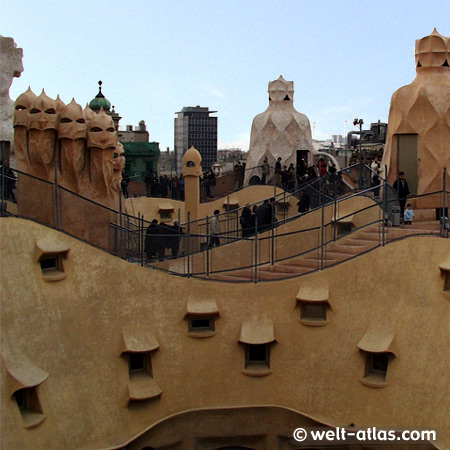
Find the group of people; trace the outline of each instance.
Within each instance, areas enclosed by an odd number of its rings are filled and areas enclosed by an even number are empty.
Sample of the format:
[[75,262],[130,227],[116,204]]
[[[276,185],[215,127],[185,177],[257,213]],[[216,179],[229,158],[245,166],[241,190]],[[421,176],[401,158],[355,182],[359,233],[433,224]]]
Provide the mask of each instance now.
[[[327,164],[323,158],[319,159],[317,164],[308,166],[305,158],[300,158],[296,168],[293,163],[282,166],[282,157],[278,157],[275,166],[275,179],[276,185],[292,193],[297,186],[298,188],[307,183],[320,177],[323,177],[324,183],[329,185],[329,189],[332,193],[337,192],[342,184],[342,176],[337,170],[336,163]],[[266,184],[266,182],[269,178],[270,174],[270,168],[267,157],[265,157],[262,166],[262,184]]]
[[173,225],[169,225],[163,222],[159,223],[157,219],[153,219],[147,229],[145,239],[145,252],[147,256],[147,260],[152,260],[156,258],[160,261],[164,260],[166,249],[170,249],[171,251],[172,257],[177,257],[179,252],[181,238],[184,233],[182,228],[179,224],[177,220],[175,220]]
[[261,205],[254,205],[252,210],[248,204],[243,208],[240,218],[240,224],[242,228],[242,237],[246,237],[255,233],[255,227],[258,232],[263,232],[269,229],[276,224],[275,197],[270,199],[266,199]]
[[203,196],[209,198],[215,198],[216,176],[213,170],[209,170],[204,172],[202,177],[200,181],[202,186],[203,186],[202,193]]
[[165,175],[158,176],[150,170],[146,175],[144,180],[146,187],[146,193],[147,197],[161,197],[165,198],[170,197],[174,199],[181,200],[183,201],[185,197],[185,181],[183,175],[178,176],[174,176],[171,178]]
[[169,192],[172,198],[184,199],[184,181],[181,174],[180,178],[176,177],[171,178],[165,175],[158,176],[150,170],[146,175],[144,180],[146,187],[146,195],[149,197],[161,197],[165,198],[169,196]]

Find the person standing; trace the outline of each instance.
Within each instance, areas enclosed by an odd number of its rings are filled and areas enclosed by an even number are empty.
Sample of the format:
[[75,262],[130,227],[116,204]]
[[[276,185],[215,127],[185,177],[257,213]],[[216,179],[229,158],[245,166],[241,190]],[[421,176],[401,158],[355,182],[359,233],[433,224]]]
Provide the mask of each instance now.
[[380,181],[381,165],[378,158],[376,156],[371,165],[372,174],[371,175],[371,184],[374,189],[374,198],[379,198],[380,186]]
[[157,252],[157,248],[158,248],[156,235],[158,231],[158,219],[153,219],[146,231],[145,242],[145,252],[147,256],[147,261],[153,259]]
[[412,222],[414,218],[414,212],[412,209],[412,205],[409,203],[408,203],[404,212],[404,224],[407,225],[412,225]]
[[319,175],[322,177],[326,175],[327,171],[327,167],[325,162],[323,158],[320,158],[318,162],[318,167]]
[[275,165],[275,169],[276,185],[279,187],[281,187],[282,166],[281,163],[282,157],[278,157]]
[[129,198],[128,190],[128,186],[130,181],[130,178],[126,171],[125,172],[125,168],[122,172],[121,189],[123,194],[125,198]]
[[220,228],[219,217],[220,211],[215,209],[213,217],[211,218],[210,227],[210,238],[209,247],[211,248],[215,246],[215,244],[218,248],[220,245],[220,241],[219,236],[221,232]]
[[210,170],[208,176],[207,175],[209,185],[210,187],[210,197],[213,198],[215,197],[216,179],[216,178],[215,174],[213,170]]
[[239,188],[240,180],[241,164],[239,160],[234,166],[233,170],[234,172],[234,190],[238,190]]
[[310,209],[310,198],[308,194],[304,188],[300,192],[300,198],[298,203],[297,204],[299,213],[304,213]]
[[337,171],[336,164],[333,163],[329,168],[328,170],[329,174],[329,179],[328,177],[330,187],[330,191],[331,191],[333,196],[337,195],[336,194],[336,175]]
[[287,189],[289,192],[293,192],[295,189],[296,176],[295,171],[294,165],[291,163],[287,171]]
[[246,204],[242,211],[241,217],[240,218],[240,222],[242,229],[242,237],[244,237],[248,236],[252,234],[254,230],[254,222],[252,216],[252,212],[248,204]]
[[266,183],[267,177],[269,176],[270,172],[270,170],[267,157],[265,157],[263,161],[262,170],[262,184],[265,185]]
[[407,182],[405,176],[404,172],[399,172],[399,176],[393,185],[393,188],[397,191],[400,205],[401,212],[402,218],[404,213],[407,198],[410,193],[409,187]]

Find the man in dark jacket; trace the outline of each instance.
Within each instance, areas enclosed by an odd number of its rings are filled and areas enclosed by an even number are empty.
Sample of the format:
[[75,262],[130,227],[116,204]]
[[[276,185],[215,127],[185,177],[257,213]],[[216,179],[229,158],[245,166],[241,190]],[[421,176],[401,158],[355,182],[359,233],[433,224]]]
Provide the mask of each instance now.
[[306,191],[305,189],[302,189],[300,193],[300,198],[298,203],[297,204],[299,213],[304,213],[310,209],[310,199],[309,195]]
[[158,243],[158,237],[156,236],[158,228],[158,219],[153,219],[146,231],[145,242],[145,251],[147,255],[147,260],[153,259],[157,253]]
[[404,172],[399,172],[399,176],[395,182],[394,181],[393,188],[396,190],[398,194],[401,211],[401,215],[403,216],[404,211],[408,195],[410,194],[410,192],[408,184],[406,180]]
[[242,237],[244,237],[248,236],[252,234],[254,230],[254,219],[253,219],[251,210],[247,204],[243,209],[241,214],[240,221],[242,229]]

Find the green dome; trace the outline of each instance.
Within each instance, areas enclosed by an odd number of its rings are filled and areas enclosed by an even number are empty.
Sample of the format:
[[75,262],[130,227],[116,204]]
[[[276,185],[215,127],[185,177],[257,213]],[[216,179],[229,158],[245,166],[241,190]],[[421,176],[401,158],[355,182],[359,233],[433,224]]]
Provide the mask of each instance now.
[[111,104],[109,100],[105,98],[101,91],[101,87],[102,81],[98,81],[99,87],[99,92],[94,99],[89,102],[89,106],[92,110],[97,111],[99,111],[102,107],[104,111],[109,111],[111,106]]

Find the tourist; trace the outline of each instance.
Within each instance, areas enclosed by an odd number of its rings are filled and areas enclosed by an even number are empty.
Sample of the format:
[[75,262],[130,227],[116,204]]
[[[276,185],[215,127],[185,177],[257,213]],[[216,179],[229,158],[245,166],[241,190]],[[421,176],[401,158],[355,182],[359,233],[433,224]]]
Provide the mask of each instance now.
[[288,172],[287,166],[283,166],[283,169],[281,173],[281,187],[286,190],[287,190],[288,184],[289,173]]
[[211,248],[215,246],[215,244],[218,248],[220,245],[220,241],[219,236],[221,232],[220,228],[219,217],[220,211],[215,209],[213,217],[211,218],[209,234],[210,234],[210,238],[209,247]]
[[152,197],[156,197],[159,196],[159,182],[158,178],[156,174],[152,174],[151,176],[150,183],[150,192]]
[[240,183],[242,167],[240,160],[234,166],[234,170],[233,168],[234,174],[234,190],[238,190],[241,186]]
[[287,183],[286,183],[288,192],[289,191],[292,192],[295,190],[296,176],[295,169],[293,163],[291,163],[287,171]]
[[380,181],[381,165],[377,156],[375,158],[371,164],[371,168],[372,172],[371,177],[371,185],[373,189],[374,187],[374,198],[379,198],[380,185]]
[[252,212],[248,204],[246,204],[242,211],[240,219],[240,223],[242,228],[242,237],[250,236],[253,232],[254,224],[254,220],[252,216]]
[[307,212],[310,208],[310,197],[308,193],[307,193],[305,189],[300,190],[300,198],[297,204],[299,213],[303,213]]
[[208,176],[207,174],[207,178],[209,186],[209,197],[214,198],[215,196],[216,178],[215,174],[213,170],[210,170]]
[[183,176],[181,173],[178,183],[179,199],[182,201],[186,200],[185,199],[185,181]]
[[410,193],[409,187],[407,182],[405,176],[404,172],[399,172],[399,176],[393,185],[393,188],[397,191],[398,195],[401,212],[402,217],[404,212],[406,201],[406,199]]
[[146,231],[145,242],[145,251],[147,256],[147,260],[150,260],[154,258],[157,252],[157,247],[158,247],[157,243],[158,239],[155,235],[157,234],[158,223],[158,219],[153,219]]
[[128,190],[128,186],[130,181],[130,178],[126,171],[125,172],[125,168],[122,172],[121,189],[123,194],[125,198],[129,198]]
[[150,169],[145,176],[144,180],[146,187],[146,195],[147,197],[151,196],[151,188],[152,172]]
[[239,189],[242,188],[243,184],[244,184],[245,170],[245,163],[243,164],[239,164],[238,180],[239,184]]
[[336,194],[336,175],[337,171],[336,164],[333,163],[329,168],[328,170],[329,176],[328,178],[330,186],[330,190],[333,196]]
[[178,255],[181,237],[184,234],[183,229],[179,224],[178,220],[175,220],[171,228],[175,233],[175,237],[174,235],[171,239],[171,247],[172,255],[175,259]]
[[270,168],[268,162],[268,158],[266,157],[265,156],[263,161],[262,168],[262,184],[265,185],[266,183],[266,181],[270,173]]
[[276,185],[279,187],[281,187],[281,183],[282,167],[281,162],[282,158],[280,157],[278,157],[275,165],[275,169]]
[[315,166],[313,166],[313,165],[309,167],[307,172],[309,181],[313,180],[317,178],[317,174]]
[[411,203],[408,203],[404,212],[404,224],[407,225],[412,225],[412,222],[414,218],[414,210],[413,212]]
[[320,176],[322,177],[326,175],[327,171],[327,167],[325,162],[323,158],[320,158],[317,165],[318,171]]

